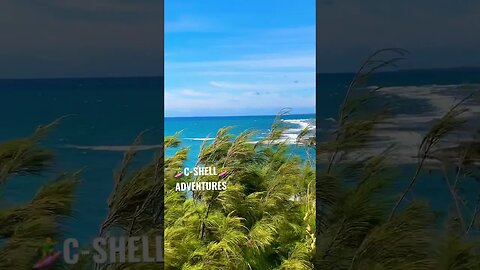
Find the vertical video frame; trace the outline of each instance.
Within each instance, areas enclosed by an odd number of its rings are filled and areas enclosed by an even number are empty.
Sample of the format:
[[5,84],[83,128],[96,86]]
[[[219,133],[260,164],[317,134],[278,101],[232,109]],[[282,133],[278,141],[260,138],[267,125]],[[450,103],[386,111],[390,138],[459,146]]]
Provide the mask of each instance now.
[[315,175],[316,153],[315,129],[316,125],[315,104],[315,1],[292,2],[288,1],[181,1],[165,0],[165,165],[164,181],[165,185],[165,269],[312,269],[315,250]]

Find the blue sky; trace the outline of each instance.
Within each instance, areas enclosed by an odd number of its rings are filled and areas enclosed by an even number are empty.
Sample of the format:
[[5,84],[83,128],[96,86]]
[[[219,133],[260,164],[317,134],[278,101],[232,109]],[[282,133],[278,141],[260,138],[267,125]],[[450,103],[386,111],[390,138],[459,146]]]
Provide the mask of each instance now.
[[282,108],[293,108],[292,113],[309,113],[315,111],[315,0],[288,1],[282,0],[273,1],[231,0],[227,1],[209,0],[205,1],[187,0],[178,1],[165,0],[165,108],[166,116],[203,116],[277,114]]

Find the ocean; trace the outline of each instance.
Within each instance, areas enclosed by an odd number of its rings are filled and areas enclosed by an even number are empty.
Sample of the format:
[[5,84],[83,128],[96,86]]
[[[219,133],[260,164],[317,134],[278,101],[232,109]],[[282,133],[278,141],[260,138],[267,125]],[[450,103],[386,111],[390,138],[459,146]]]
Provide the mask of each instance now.
[[[212,117],[169,117],[165,118],[165,136],[171,136],[178,132],[181,132],[179,138],[182,142],[182,147],[189,147],[190,149],[186,164],[187,167],[193,167],[199,154],[200,147],[205,140],[210,141],[214,138],[219,129],[225,127],[232,127],[230,134],[237,135],[246,130],[251,130],[256,132],[252,139],[252,142],[258,141],[266,136],[275,120],[276,115],[262,115],[260,116],[234,116]],[[280,118],[286,128],[283,140],[291,144],[295,144],[295,140],[298,134],[307,126],[311,129],[315,131],[315,114],[290,114],[284,115]],[[292,151],[304,158],[306,157],[303,149],[292,149]],[[166,156],[172,156],[178,149],[172,148],[166,151]]]
[[[162,135],[173,135],[176,131],[184,130],[180,136],[183,144],[191,149],[187,165],[194,163],[203,139],[214,136],[220,127],[233,126],[232,134],[238,134],[246,129],[258,130],[257,139],[265,136],[275,116],[255,116],[167,118],[163,120],[162,104],[163,86],[162,78],[135,78],[113,79],[104,79],[0,80],[0,141],[30,135],[38,125],[48,123],[62,116],[69,115],[46,139],[44,143],[55,150],[57,157],[55,166],[46,174],[38,177],[13,177],[3,189],[0,203],[1,207],[12,206],[30,200],[41,185],[61,172],[82,170],[82,181],[79,186],[72,219],[66,220],[62,228],[66,236],[80,239],[80,244],[86,244],[97,235],[99,226],[107,212],[107,200],[112,188],[112,176],[122,159],[124,148],[130,144],[140,132],[147,130],[143,144],[153,146],[162,144]],[[417,145],[416,141],[436,117],[464,93],[477,89],[480,82],[479,72],[466,70],[433,70],[429,71],[406,71],[378,74],[370,84],[386,86],[380,93],[395,104],[395,125],[382,128],[378,135],[385,141],[400,144],[396,169],[399,179],[397,188],[402,188],[411,175],[414,162],[409,156]],[[348,84],[354,74],[317,74],[317,114],[301,115],[292,114],[282,117],[289,128],[287,137],[292,137],[303,126],[315,118],[321,141],[330,135],[337,119],[338,109]],[[413,192],[417,196],[428,197],[434,207],[439,208],[452,202],[448,190],[440,176],[424,174]],[[155,150],[141,151],[134,165],[141,166],[152,158]],[[473,120],[480,112],[479,105],[473,101],[467,104],[473,112],[469,115]],[[458,138],[468,140],[467,135],[462,133]],[[170,149],[165,155],[172,155],[176,149]]]
[[[467,122],[459,129],[440,143],[439,147],[446,148],[458,145],[459,142],[478,140],[474,134],[479,130],[478,121],[480,117],[480,68],[458,68],[450,69],[398,71],[379,73],[375,74],[367,84],[372,87],[382,87],[377,93],[382,100],[388,100],[392,115],[388,122],[380,125],[374,133],[376,139],[367,151],[377,154],[391,144],[397,146],[391,155],[391,160],[394,179],[390,195],[396,196],[405,189],[413,175],[418,161],[416,157],[418,147],[423,137],[431,126],[455,104],[470,94],[476,93],[474,97],[463,105],[469,110],[464,115]],[[319,129],[317,140],[323,140],[328,138],[338,119],[338,106],[342,102],[348,86],[354,75],[353,73],[343,73],[341,74],[317,74],[317,125]],[[432,166],[425,166],[425,170],[420,174],[420,178],[407,198],[409,200],[414,198],[428,202],[430,206],[445,218],[446,211],[452,204],[452,197],[445,182],[443,174],[436,170],[431,170]],[[466,177],[459,189],[465,202],[472,208],[480,191],[479,183],[473,179]],[[456,176],[453,169],[450,173],[450,181]]]

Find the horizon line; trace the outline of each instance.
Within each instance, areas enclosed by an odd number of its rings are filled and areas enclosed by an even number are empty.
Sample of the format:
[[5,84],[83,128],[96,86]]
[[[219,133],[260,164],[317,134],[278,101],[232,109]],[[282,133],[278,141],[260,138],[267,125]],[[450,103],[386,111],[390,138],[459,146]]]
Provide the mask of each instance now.
[[[480,70],[480,66],[456,66],[454,67],[443,67],[421,68],[408,68],[404,69],[400,68],[396,69],[392,68],[390,70],[380,71],[375,72],[378,74],[386,73],[403,72],[409,72],[414,71],[412,72],[425,71],[436,71],[457,70]],[[352,70],[354,71],[346,71],[320,72],[316,72],[316,74],[330,75],[335,74],[354,74],[358,71],[356,70]]]
[[57,77],[24,77],[26,78],[20,77],[6,78],[0,77],[0,81],[3,80],[59,80],[90,79],[132,79],[153,78],[164,78],[164,75],[133,75],[129,76],[85,76]]
[[[203,117],[207,118],[212,118],[219,117],[217,118],[226,117],[246,117],[265,116],[276,116],[279,114],[249,114],[247,115],[221,115],[197,116],[164,116],[165,120],[167,118],[199,118]],[[299,115],[311,115],[311,114],[315,115],[317,113],[315,112],[312,112],[308,113],[300,113],[284,114],[287,115],[294,115],[292,116]]]
[[[3,80],[53,80],[86,79],[128,79],[151,78],[165,78],[164,74],[159,75],[130,75],[122,76],[118,75],[106,76],[84,76],[46,77],[0,77],[0,81]],[[437,71],[446,70],[462,70],[460,69],[469,70],[480,70],[480,66],[457,66],[453,67],[443,67],[421,68],[393,69],[386,71],[380,71],[376,73],[390,73],[394,72],[417,71],[432,71],[439,70]],[[357,70],[353,70],[349,71],[331,71],[314,72],[317,74],[354,74]]]

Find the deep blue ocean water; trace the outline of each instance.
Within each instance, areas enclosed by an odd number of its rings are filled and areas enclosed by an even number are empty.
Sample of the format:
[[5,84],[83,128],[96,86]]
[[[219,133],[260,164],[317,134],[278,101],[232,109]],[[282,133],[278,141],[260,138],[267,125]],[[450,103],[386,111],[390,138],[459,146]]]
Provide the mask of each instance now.
[[[480,69],[469,69],[451,69],[417,70],[396,71],[380,73],[373,75],[368,84],[385,87],[398,86],[446,85],[465,84],[476,84],[480,83]],[[319,120],[330,117],[336,117],[338,113],[336,106],[342,102],[346,89],[355,74],[352,73],[338,73],[334,74],[316,74],[318,102],[317,107],[318,116]],[[421,107],[413,106],[408,106],[416,103],[402,103],[399,112],[405,113],[420,113],[423,111]]]
[[[46,175],[38,177],[13,177],[7,184],[0,200],[2,206],[11,205],[30,200],[40,186],[56,175],[66,171],[70,172],[82,169],[82,181],[78,187],[77,198],[74,208],[73,219],[67,220],[64,228],[66,235],[78,238],[83,245],[95,237],[99,227],[107,212],[107,200],[112,188],[112,175],[122,160],[123,152],[80,150],[63,147],[67,145],[130,145],[139,133],[147,129],[150,131],[145,134],[144,144],[161,144],[163,128],[162,111],[163,78],[130,78],[128,79],[63,79],[41,80],[0,80],[0,141],[31,135],[37,126],[48,123],[62,116],[69,115],[45,140],[46,145],[52,147],[57,155],[55,165]],[[138,166],[149,161],[154,154],[152,150],[140,153],[136,163]]]
[[[477,85],[477,101],[480,81],[480,68],[458,68],[456,69],[439,69],[384,72],[375,74],[370,80],[368,85],[387,87],[395,87],[449,85]],[[355,74],[352,73],[343,73],[339,74],[316,74],[317,88],[317,119],[317,125],[320,130],[317,141],[330,136],[328,131],[332,124],[327,118],[338,118],[338,106],[343,100],[347,87]],[[452,198],[442,174],[435,170],[431,171],[427,169],[420,174],[420,178],[416,183],[412,193],[407,196],[407,200],[414,198],[428,202],[430,206],[442,216],[446,214],[444,210],[452,206]],[[391,104],[393,113],[407,115],[421,115],[432,108],[424,101],[413,99],[396,97]],[[405,164],[397,162],[392,171],[395,181],[392,186],[392,194],[396,195],[403,191],[414,174],[415,164]],[[480,185],[471,179],[461,185],[460,190],[470,202],[475,202],[476,198],[480,193]],[[448,94],[462,99],[467,93],[460,91],[455,93]],[[411,129],[415,129],[413,122]],[[450,108],[446,106],[445,111]]]

